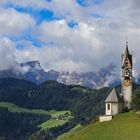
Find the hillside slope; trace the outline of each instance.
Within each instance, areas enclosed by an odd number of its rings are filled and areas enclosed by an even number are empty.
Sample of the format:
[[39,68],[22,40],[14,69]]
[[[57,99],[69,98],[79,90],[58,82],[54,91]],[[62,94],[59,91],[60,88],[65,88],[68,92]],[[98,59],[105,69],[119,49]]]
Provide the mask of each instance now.
[[78,132],[65,139],[66,140],[140,140],[140,119],[138,115],[134,112],[128,112],[130,113],[126,113],[118,115],[111,121],[110,122],[98,123],[100,122],[93,123],[85,127]]
[[[111,88],[103,88],[98,90],[94,90],[87,88],[79,86],[70,86],[59,83],[55,81],[48,81],[43,83],[39,85],[36,85],[30,82],[24,80],[9,78],[4,79],[0,79],[0,97],[1,107],[8,108],[8,110],[1,108],[0,113],[2,117],[0,123],[0,137],[2,136],[11,140],[13,139],[16,140],[16,138],[19,139],[20,133],[23,137],[19,140],[27,140],[27,138],[34,137],[38,140],[54,140],[58,136],[63,134],[67,132],[73,128],[78,124],[84,124],[92,120],[99,114],[104,113],[104,101],[107,96],[111,90]],[[62,112],[66,110],[70,111],[73,117],[68,122],[65,116],[61,115],[60,121],[53,120],[49,120],[49,122],[45,122],[42,115],[39,117],[37,116],[40,111],[42,112],[42,109],[48,111],[46,112],[50,112],[53,110],[57,111]],[[36,122],[28,126],[32,129],[25,129],[29,131],[20,130],[20,132],[16,131],[18,127],[14,123],[19,121],[17,119],[24,120],[19,124],[21,128],[26,128],[26,121],[29,119],[32,123],[32,117],[34,120],[34,117],[37,117]],[[10,115],[14,115],[15,119],[10,119]],[[6,130],[10,127],[10,133]],[[42,128],[40,132],[38,126]],[[51,119],[57,119],[56,116]],[[10,126],[11,122],[14,125]],[[8,120],[8,123],[5,121]],[[37,110],[37,114],[35,114],[36,112]],[[49,113],[48,115],[47,117],[49,117]],[[16,120],[16,116],[17,114],[17,118]]]

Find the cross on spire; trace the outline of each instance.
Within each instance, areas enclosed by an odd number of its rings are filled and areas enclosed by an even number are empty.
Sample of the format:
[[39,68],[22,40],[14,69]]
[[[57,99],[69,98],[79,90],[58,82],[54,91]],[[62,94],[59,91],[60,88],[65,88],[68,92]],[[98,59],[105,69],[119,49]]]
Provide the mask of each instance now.
[[127,55],[131,54],[129,52],[128,45],[128,41],[126,41],[126,45],[125,54]]

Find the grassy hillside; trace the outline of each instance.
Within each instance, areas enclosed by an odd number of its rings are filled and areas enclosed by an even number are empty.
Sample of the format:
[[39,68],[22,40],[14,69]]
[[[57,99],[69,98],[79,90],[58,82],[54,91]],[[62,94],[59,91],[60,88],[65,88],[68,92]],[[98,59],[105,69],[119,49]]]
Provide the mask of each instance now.
[[138,115],[134,112],[131,112],[122,114],[116,116],[112,121],[108,122],[98,123],[100,122],[92,123],[86,127],[85,127],[78,132],[72,135],[65,139],[66,140],[140,140],[140,119]]
[[40,126],[42,130],[46,130],[50,128],[56,127],[62,125],[63,125],[69,120],[56,120],[50,119],[50,120],[45,122],[40,125]]
[[65,140],[66,137],[67,139],[67,137],[72,135],[76,133],[83,128],[83,126],[79,124],[77,125],[72,129],[68,132],[63,134],[58,137],[57,136],[57,140]]

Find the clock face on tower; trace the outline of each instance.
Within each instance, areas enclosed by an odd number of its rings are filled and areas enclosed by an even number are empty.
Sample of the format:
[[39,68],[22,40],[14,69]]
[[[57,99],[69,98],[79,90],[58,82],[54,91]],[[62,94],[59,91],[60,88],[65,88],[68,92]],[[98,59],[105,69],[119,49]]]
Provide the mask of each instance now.
[[131,74],[129,69],[125,69],[125,73],[124,86],[128,86],[132,83],[130,83],[131,79]]

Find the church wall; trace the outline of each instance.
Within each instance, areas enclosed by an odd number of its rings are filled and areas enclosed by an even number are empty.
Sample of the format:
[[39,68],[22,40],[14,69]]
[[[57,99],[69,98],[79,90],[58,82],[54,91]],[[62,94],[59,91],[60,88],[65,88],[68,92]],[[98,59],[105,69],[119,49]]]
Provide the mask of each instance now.
[[[106,115],[111,115],[111,109],[112,111],[111,107],[111,103],[107,103],[106,104]],[[108,109],[108,104],[110,105],[110,109]]]
[[120,103],[118,105],[118,113],[122,113],[123,111],[123,105],[124,104]]
[[111,121],[112,120],[112,116],[111,115],[109,116],[103,115],[105,116],[100,116],[99,119],[100,122]]
[[132,86],[127,86],[129,87],[123,87],[122,90],[124,98],[125,104],[125,108],[126,106],[129,110],[131,108],[132,94]]
[[[118,114],[122,112],[122,107],[124,106],[120,103],[106,103],[106,115],[114,115]],[[110,109],[108,109],[108,104],[110,104]]]
[[112,115],[115,115],[119,113],[119,104],[117,103],[111,103],[112,111],[111,109]]

